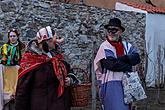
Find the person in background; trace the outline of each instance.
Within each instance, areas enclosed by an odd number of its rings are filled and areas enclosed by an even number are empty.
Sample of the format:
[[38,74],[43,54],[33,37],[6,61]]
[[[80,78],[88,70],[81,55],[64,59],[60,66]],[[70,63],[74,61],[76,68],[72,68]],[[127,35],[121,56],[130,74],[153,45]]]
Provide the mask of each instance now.
[[125,29],[121,24],[121,23],[120,19],[116,18],[112,18],[107,25],[104,26],[107,32],[106,40],[101,44],[96,56],[94,60],[94,67],[98,82],[100,98],[102,103],[102,108],[105,110],[128,110],[130,109],[129,105],[125,104],[124,101],[123,91],[122,80],[123,73],[132,71],[132,66],[134,66],[140,63],[140,57],[138,51],[136,47],[127,42],[122,39],[122,34],[125,30]]
[[1,105],[0,109],[4,108],[4,110],[10,108],[15,108],[9,106],[13,106],[14,102],[15,93],[16,91],[16,87],[18,76],[18,70],[21,57],[22,53],[23,49],[24,51],[25,46],[20,40],[20,34],[18,30],[16,29],[12,29],[8,31],[8,39],[7,43],[4,44],[0,49],[0,64],[1,87],[1,95],[2,97],[0,101],[1,101],[0,105]]

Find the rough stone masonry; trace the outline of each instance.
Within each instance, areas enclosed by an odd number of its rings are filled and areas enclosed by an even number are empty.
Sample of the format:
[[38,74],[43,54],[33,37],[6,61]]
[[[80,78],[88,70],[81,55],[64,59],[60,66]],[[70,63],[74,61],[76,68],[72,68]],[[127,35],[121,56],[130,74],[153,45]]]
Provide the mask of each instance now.
[[[4,39],[6,39],[6,34],[8,29],[13,27],[14,28],[18,28],[21,32],[21,39],[26,42],[35,37],[37,30],[42,27],[50,25],[55,29],[58,35],[65,38],[65,42],[62,46],[63,50],[65,51],[65,55],[66,59],[70,62],[72,66],[80,67],[84,69],[88,69],[90,61],[92,57],[92,51],[96,52],[100,44],[105,38],[105,31],[103,26],[108,22],[111,17],[117,17],[121,19],[126,29],[123,35],[124,39],[128,40],[139,47],[141,55],[144,56],[144,45],[145,23],[145,15],[143,14],[131,12],[113,11],[111,10],[85,6],[81,5],[65,4],[59,4],[52,0],[0,0],[0,37],[4,36]],[[92,45],[95,40],[96,44]]]
[[[102,41],[105,39],[105,31],[103,26],[108,23],[109,19],[113,17],[117,17],[121,19],[126,30],[123,34],[124,39],[125,39],[137,46],[138,46],[142,60],[142,62],[139,66],[142,71],[138,73],[144,73],[145,57],[145,42],[144,38],[145,34],[145,22],[146,18],[144,14],[131,12],[116,11],[81,5],[65,4],[60,4],[55,2],[55,0],[0,0],[0,42],[2,39],[6,40],[6,34],[9,28],[18,28],[21,32],[21,38],[25,43],[30,40],[34,38],[38,29],[45,26],[49,25],[55,29],[58,35],[65,38],[65,42],[62,46],[62,48],[65,52],[65,57],[68,62],[73,66],[80,67],[89,71],[89,64],[92,59],[93,54],[93,50],[95,54],[97,50]],[[148,97],[147,101],[143,101],[137,105],[141,106],[137,110],[159,110],[157,109],[165,110],[164,104],[160,106],[160,104],[155,104],[157,95],[156,95],[158,91],[155,89],[151,90],[147,90]],[[160,97],[164,96],[165,90],[162,89]],[[93,45],[94,41],[96,43]]]
[[5,42],[7,38],[6,35],[9,28],[18,28],[21,33],[21,37],[22,41],[27,42],[35,37],[37,31],[42,27],[49,25],[55,29],[58,35],[65,38],[65,42],[62,46],[62,50],[64,50],[66,59],[72,66],[79,67],[86,70],[90,71],[90,64],[92,60],[92,56],[96,53],[98,48],[101,43],[105,38],[105,30],[103,26],[108,23],[109,19],[113,17],[117,17],[121,19],[124,26],[126,30],[123,34],[124,39],[125,39],[137,46],[139,48],[141,57],[142,58],[142,62],[139,66],[142,71],[140,72],[144,73],[145,55],[145,42],[144,38],[145,34],[145,21],[146,19],[145,14],[130,12],[117,11],[113,10],[104,9],[82,5],[64,4],[60,4],[55,2],[55,0],[0,0],[0,40]]

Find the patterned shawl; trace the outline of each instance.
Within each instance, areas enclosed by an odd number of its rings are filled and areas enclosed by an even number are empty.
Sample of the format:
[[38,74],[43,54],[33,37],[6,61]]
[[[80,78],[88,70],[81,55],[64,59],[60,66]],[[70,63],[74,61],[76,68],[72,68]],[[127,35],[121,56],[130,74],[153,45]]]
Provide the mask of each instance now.
[[64,79],[67,75],[67,71],[64,64],[63,64],[61,60],[63,59],[62,55],[61,54],[57,55],[56,56],[52,58],[48,58],[47,56],[43,55],[41,55],[35,54],[31,52],[26,52],[28,53],[25,53],[22,57],[20,64],[19,74],[18,78],[20,79],[21,78],[26,74],[32,70],[38,67],[40,67],[40,65],[44,64],[50,61],[51,62],[52,62],[55,75],[56,75],[60,83],[58,89],[58,97],[59,97],[63,94],[64,90],[64,80],[66,79]]

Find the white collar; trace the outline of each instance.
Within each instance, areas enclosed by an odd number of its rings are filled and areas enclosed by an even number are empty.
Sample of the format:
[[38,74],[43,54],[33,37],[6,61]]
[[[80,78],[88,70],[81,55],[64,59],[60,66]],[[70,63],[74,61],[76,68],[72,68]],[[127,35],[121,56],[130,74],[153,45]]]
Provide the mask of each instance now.
[[11,46],[17,46],[19,42],[17,40],[17,43],[15,44],[10,43]]
[[47,55],[49,58],[52,58],[52,56],[50,52],[48,52]]

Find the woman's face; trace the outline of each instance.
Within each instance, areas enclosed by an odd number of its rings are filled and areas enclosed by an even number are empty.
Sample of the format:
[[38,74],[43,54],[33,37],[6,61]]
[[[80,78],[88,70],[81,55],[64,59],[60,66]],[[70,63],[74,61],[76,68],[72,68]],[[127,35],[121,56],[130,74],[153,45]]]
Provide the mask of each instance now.
[[18,39],[18,37],[15,32],[11,32],[10,31],[9,38],[10,43],[15,44],[17,43]]
[[111,26],[107,29],[107,36],[110,41],[118,41],[122,33],[122,31],[119,27]]

